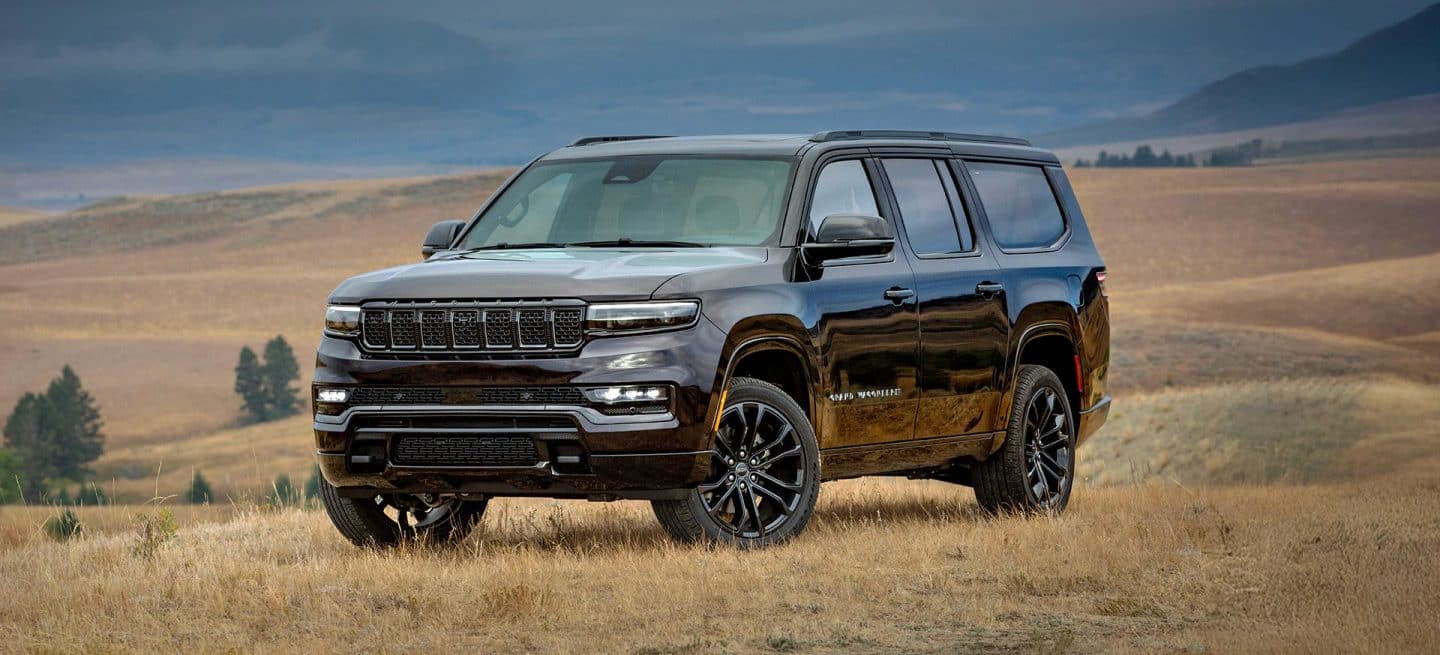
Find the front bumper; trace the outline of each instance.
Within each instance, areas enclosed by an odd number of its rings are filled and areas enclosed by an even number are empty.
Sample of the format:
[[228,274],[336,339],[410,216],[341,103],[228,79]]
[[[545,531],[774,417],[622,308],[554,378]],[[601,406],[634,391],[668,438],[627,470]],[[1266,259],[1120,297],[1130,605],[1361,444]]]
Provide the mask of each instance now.
[[[315,412],[313,425],[318,461],[323,476],[344,495],[371,495],[378,491],[397,493],[468,493],[504,496],[588,497],[597,499],[678,497],[705,478],[710,468],[708,419],[725,335],[705,320],[683,331],[592,340],[574,357],[497,360],[399,360],[366,357],[352,341],[324,337],[317,351],[316,387],[586,386],[590,385],[661,384],[671,387],[670,411],[660,414],[608,415],[593,407],[572,405],[360,405]],[[419,465],[396,462],[395,444],[411,435],[439,435],[479,440],[494,438],[533,440],[535,457],[517,465],[456,465],[431,459]]]

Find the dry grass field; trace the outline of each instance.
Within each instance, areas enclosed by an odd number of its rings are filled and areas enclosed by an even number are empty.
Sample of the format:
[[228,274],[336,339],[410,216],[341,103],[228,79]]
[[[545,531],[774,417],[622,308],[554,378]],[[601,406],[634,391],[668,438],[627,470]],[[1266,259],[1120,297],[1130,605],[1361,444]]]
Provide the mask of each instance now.
[[[1086,652],[1415,652],[1432,649],[1440,633],[1440,567],[1440,486],[1430,474],[1376,486],[1335,485],[1186,488],[1169,484],[1083,489],[1063,518],[984,518],[962,489],[937,483],[854,481],[828,485],[811,529],[797,542],[760,553],[669,544],[643,505],[527,502],[498,503],[480,533],[452,551],[420,547],[394,553],[360,552],[342,543],[316,513],[245,511],[191,524],[148,557],[134,553],[138,537],[122,525],[66,544],[48,542],[31,529],[19,544],[5,529],[0,571],[10,588],[0,599],[0,641],[7,649],[64,652],[128,651],[317,652],[825,653]],[[129,510],[89,510],[84,516]]]
[[453,552],[421,547],[393,554],[360,553],[342,542],[318,512],[255,510],[276,473],[303,479],[311,464],[306,418],[240,427],[231,374],[238,349],[284,333],[303,363],[314,345],[324,298],[337,281],[357,272],[417,260],[419,237],[434,220],[467,216],[505,174],[291,185],[163,198],[117,199],[65,214],[0,225],[0,408],[72,364],[102,406],[108,439],[96,482],[114,497],[131,504],[180,493],[198,468],[226,501],[209,508],[162,503],[175,509],[179,535],[147,557],[134,553],[137,507],[82,508],[83,537],[56,544],[40,530],[51,508],[0,507],[0,573],[13,589],[0,600],[0,650],[411,651],[459,647],[482,652],[1052,652],[1411,651],[1433,649],[1440,632],[1440,319],[1440,159],[1403,158],[1230,169],[1072,170],[1072,178],[1110,271],[1113,341],[1111,423],[1080,453],[1083,479],[1070,513],[1058,518],[982,518],[968,490],[937,483],[869,479],[828,484],[813,528],[798,542],[760,554],[668,545],[644,505],[496,501],[482,531]]

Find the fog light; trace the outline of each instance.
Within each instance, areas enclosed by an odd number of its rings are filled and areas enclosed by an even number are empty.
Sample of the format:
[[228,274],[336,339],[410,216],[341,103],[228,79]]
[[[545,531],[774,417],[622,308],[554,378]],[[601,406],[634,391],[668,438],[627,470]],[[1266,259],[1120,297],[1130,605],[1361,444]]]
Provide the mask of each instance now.
[[317,401],[327,403],[343,403],[347,401],[348,397],[348,391],[344,389],[321,389],[317,395]]
[[614,386],[610,387],[602,387],[588,388],[584,390],[586,397],[592,402],[608,404],[631,403],[656,403],[668,400],[668,388],[661,386]]

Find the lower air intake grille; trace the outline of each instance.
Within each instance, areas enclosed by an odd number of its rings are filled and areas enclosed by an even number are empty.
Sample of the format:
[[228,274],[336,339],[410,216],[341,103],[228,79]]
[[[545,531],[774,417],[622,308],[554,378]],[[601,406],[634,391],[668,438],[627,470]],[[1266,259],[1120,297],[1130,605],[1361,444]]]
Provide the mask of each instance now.
[[474,435],[397,435],[393,440],[392,460],[396,465],[425,466],[495,467],[504,466],[533,466],[540,460],[532,438],[527,435],[510,435],[478,434]]

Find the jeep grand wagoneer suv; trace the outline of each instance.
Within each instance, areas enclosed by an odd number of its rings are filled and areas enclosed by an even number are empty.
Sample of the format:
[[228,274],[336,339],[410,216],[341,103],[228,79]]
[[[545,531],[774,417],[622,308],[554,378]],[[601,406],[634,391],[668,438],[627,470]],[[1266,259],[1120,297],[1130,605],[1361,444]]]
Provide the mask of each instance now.
[[1054,155],[1018,139],[934,132],[840,131],[808,136],[590,137],[539,158],[512,176],[470,220],[439,222],[424,239],[424,262],[354,276],[332,292],[313,380],[314,431],[325,507],[341,534],[358,544],[387,545],[418,536],[441,540],[463,537],[495,496],[649,500],[664,528],[678,539],[765,546],[797,535],[808,522],[823,481],[867,475],[905,475],[970,485],[987,510],[1063,510],[1073,489],[1077,448],[1107,419],[1109,342],[1105,271],[1065,173]]

